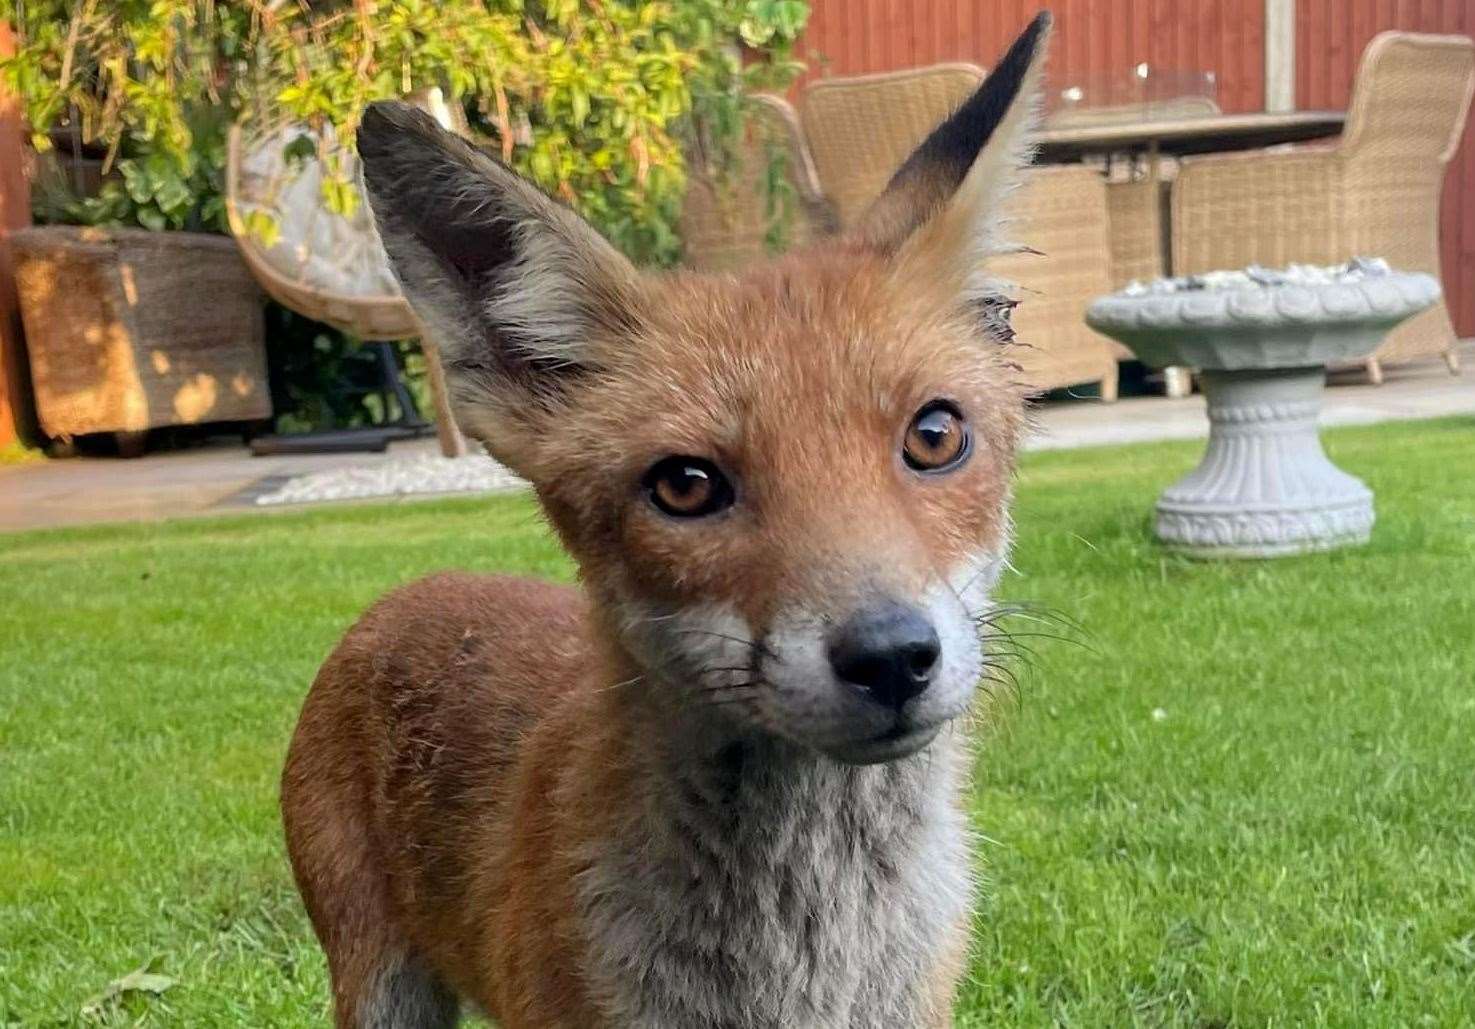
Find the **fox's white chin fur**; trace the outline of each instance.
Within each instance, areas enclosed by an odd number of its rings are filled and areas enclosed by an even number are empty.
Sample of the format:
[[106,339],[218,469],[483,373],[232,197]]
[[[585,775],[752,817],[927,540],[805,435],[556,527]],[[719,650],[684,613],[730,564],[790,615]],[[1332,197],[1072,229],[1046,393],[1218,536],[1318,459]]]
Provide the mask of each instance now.
[[759,733],[796,743],[848,764],[870,764],[902,759],[930,745],[944,726],[968,711],[986,661],[976,624],[990,609],[990,595],[1006,562],[1002,554],[982,551],[959,564],[945,581],[937,580],[919,596],[895,598],[916,606],[937,632],[942,652],[930,686],[898,712],[885,708],[836,675],[827,651],[827,632],[835,619],[797,604],[780,610],[769,625],[758,630],[728,604],[707,604],[667,612],[639,602],[629,604],[624,628],[627,647],[646,673],[629,688],[666,690],[697,711],[710,711],[712,724],[726,727],[736,736]]

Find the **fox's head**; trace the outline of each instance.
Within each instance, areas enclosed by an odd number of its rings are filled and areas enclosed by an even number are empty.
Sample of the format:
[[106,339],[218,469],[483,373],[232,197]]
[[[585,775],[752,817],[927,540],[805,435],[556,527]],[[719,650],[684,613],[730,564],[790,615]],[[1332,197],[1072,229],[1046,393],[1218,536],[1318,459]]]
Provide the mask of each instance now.
[[640,272],[578,216],[408,105],[377,103],[364,116],[358,143],[376,222],[408,300],[443,354],[461,428],[530,482],[573,556],[614,641],[644,674],[634,686],[670,709],[728,732],[772,734],[853,763],[889,760],[918,750],[967,707],[984,665],[976,626],[1004,560],[1009,536],[1007,504],[1024,399],[1006,357],[1008,301],[987,271],[1002,199],[1018,174],[1037,98],[1049,16],[1039,16],[977,92],[922,143],[859,222],[840,236],[735,275]]

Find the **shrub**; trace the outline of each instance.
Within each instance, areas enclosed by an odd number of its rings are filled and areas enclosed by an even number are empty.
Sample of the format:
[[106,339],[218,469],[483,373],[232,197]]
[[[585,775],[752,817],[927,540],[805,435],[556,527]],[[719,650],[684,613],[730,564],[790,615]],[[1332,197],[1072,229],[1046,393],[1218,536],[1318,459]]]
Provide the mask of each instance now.
[[[784,86],[797,69],[789,50],[807,15],[807,4],[794,0],[320,0],[305,2],[197,0],[0,0],[0,16],[14,20],[22,42],[16,56],[4,63],[4,75],[23,100],[38,148],[45,150],[56,127],[76,125],[84,142],[103,146],[116,175],[96,198],[75,199],[65,215],[71,220],[164,228],[224,228],[220,193],[225,129],[239,115],[285,116],[333,126],[340,136],[350,136],[367,102],[435,85],[464,104],[474,126],[519,170],[578,208],[636,259],[669,263],[679,253],[674,224],[683,187],[682,142],[698,131],[708,139],[731,140],[740,129],[743,90],[750,85]],[[344,211],[357,197],[344,175],[325,177],[325,202]]]
[[[697,139],[720,156],[741,131],[743,95],[752,86],[782,87],[798,72],[790,50],[809,13],[807,2],[789,0],[0,0],[0,16],[15,24],[21,45],[0,70],[22,100],[39,149],[46,149],[60,127],[103,150],[107,177],[96,196],[78,197],[38,189],[42,219],[97,224],[225,231],[222,195],[226,131],[235,118],[286,118],[332,127],[339,139],[350,138],[367,102],[435,85],[464,107],[472,125],[507,162],[580,210],[636,260],[666,264],[680,256],[675,224],[684,187],[683,151]],[[327,206],[345,212],[358,196],[342,169],[330,168],[322,183]]]

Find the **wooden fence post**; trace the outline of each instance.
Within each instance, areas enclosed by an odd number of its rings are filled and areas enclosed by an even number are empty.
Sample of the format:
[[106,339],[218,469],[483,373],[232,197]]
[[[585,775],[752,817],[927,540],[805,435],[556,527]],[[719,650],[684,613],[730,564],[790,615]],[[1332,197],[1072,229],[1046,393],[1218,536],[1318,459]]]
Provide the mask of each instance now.
[[1295,83],[1296,15],[1294,0],[1265,0],[1264,54],[1265,106],[1266,111],[1282,112],[1293,111],[1296,107]]
[[[19,314],[10,252],[5,238],[10,230],[30,225],[30,195],[25,173],[26,162],[23,146],[23,120],[20,102],[0,87],[0,447],[8,446],[22,438],[39,439],[29,387],[28,368]],[[14,53],[15,39],[10,26],[0,21],[0,58]]]

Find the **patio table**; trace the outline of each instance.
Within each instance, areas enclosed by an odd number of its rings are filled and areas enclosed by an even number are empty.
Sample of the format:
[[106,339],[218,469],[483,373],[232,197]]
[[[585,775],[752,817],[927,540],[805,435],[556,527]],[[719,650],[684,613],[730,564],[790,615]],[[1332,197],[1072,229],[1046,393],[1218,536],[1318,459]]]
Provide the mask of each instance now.
[[1339,134],[1347,118],[1344,111],[1317,110],[1288,112],[1261,112],[1162,119],[1143,119],[1117,122],[1107,121],[1050,127],[1047,119],[1046,126],[1037,136],[1043,162],[1061,162],[1104,152],[1131,150],[1178,155],[1256,148],[1285,143],[1306,141]]
[[[1041,163],[1074,162],[1088,156],[1126,152],[1145,155],[1145,181],[1152,184],[1145,201],[1155,207],[1160,203],[1161,157],[1249,149],[1328,137],[1341,132],[1347,117],[1344,111],[1318,110],[1311,111],[1216,114],[1155,118],[1083,120],[1074,124],[1061,124],[1051,127],[1048,118],[1037,136]],[[1167,237],[1173,229],[1155,210],[1148,215],[1162,237],[1156,274],[1172,274]],[[1165,370],[1169,397],[1186,396],[1192,389],[1188,369],[1171,366]]]

